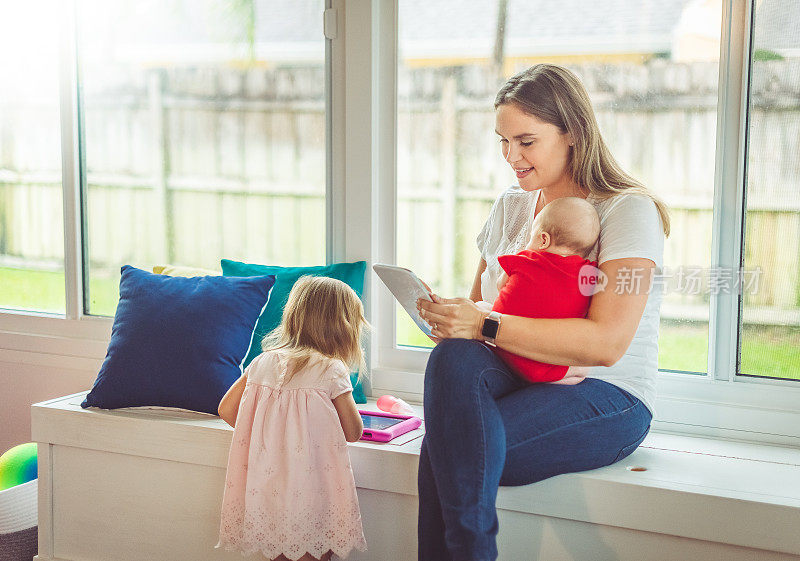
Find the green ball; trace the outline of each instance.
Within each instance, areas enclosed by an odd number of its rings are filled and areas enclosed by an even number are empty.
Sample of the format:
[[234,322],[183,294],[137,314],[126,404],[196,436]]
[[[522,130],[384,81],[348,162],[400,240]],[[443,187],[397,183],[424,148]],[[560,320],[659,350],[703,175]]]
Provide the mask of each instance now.
[[37,478],[37,443],[26,443],[13,447],[0,456],[0,491],[31,481]]

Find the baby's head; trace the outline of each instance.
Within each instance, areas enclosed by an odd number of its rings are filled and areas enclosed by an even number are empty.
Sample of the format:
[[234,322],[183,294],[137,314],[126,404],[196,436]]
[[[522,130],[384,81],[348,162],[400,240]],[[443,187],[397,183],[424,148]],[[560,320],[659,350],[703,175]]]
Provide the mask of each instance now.
[[353,289],[340,280],[324,277],[303,276],[294,284],[284,308],[281,324],[272,332],[265,337],[261,345],[264,350],[284,348],[304,354],[311,350],[317,351],[327,356],[340,359],[349,366],[360,365],[364,371],[364,357],[361,345],[362,330],[369,326],[364,316],[362,303]]
[[543,208],[534,220],[528,249],[546,251],[563,255],[579,255],[584,258],[588,257],[597,242],[600,230],[599,217],[593,206],[584,199],[577,197],[564,197],[553,200]]

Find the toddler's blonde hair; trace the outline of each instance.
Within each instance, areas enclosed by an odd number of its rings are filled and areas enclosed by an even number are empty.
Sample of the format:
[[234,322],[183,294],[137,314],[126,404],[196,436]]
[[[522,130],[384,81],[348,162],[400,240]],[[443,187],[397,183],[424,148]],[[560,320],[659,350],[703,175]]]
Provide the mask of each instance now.
[[262,351],[285,350],[289,357],[289,367],[279,382],[282,386],[297,372],[307,365],[315,351],[329,357],[339,359],[352,369],[358,368],[360,380],[366,367],[361,341],[364,332],[371,327],[364,316],[362,303],[354,290],[342,281],[326,277],[303,276],[293,286],[284,309],[280,325],[263,338]]

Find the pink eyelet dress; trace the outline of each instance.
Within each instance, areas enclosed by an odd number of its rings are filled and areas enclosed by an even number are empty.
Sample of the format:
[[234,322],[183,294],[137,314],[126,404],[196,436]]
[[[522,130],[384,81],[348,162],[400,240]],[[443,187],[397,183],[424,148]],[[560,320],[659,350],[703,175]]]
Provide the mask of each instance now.
[[366,550],[357,495],[345,437],[332,400],[353,388],[344,362],[316,353],[304,368],[282,384],[288,361],[283,351],[271,351],[258,355],[246,369],[247,381],[242,397],[230,449],[223,497],[218,547],[249,554],[259,552],[271,560],[283,555],[293,561],[308,553],[318,558],[330,550],[341,559],[347,557],[353,548]]

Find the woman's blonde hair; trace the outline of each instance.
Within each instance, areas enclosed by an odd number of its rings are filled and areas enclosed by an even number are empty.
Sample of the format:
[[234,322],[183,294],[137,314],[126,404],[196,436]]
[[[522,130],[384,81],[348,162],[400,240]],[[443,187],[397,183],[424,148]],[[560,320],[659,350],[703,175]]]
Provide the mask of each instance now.
[[307,365],[315,351],[329,357],[342,360],[352,370],[358,368],[360,380],[366,367],[361,341],[363,334],[370,326],[364,316],[362,303],[353,289],[340,280],[324,277],[303,276],[294,284],[284,308],[281,324],[262,339],[262,351],[284,350],[289,357],[289,367],[278,384],[283,385],[297,372]]
[[654,202],[660,215],[665,235],[670,236],[670,220],[668,207],[661,199],[624,171],[616,161],[602,138],[588,94],[579,79],[570,71],[560,66],[548,64],[537,64],[509,79],[499,91],[495,100],[495,109],[504,104],[513,103],[523,111],[557,127],[564,133],[569,133],[574,143],[569,165],[572,179],[576,184],[589,189],[590,193],[601,199],[627,192],[636,192],[650,197]]

